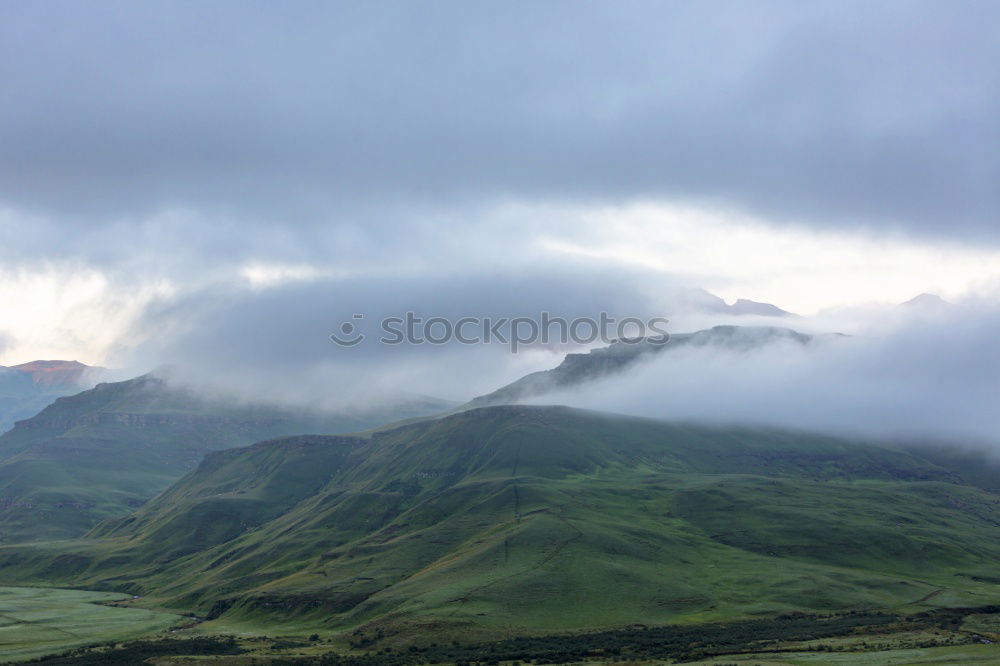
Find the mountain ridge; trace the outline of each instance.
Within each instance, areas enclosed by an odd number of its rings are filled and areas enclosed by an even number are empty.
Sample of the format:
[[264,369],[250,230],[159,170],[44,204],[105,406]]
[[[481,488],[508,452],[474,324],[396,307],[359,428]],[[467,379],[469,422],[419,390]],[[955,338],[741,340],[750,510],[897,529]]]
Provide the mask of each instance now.
[[206,398],[190,390],[178,388],[151,374],[129,380],[102,384],[78,394],[60,397],[32,418],[16,422],[14,428],[0,436],[0,543],[80,536],[100,520],[111,515],[125,515],[195,467],[206,452],[302,432],[338,432],[359,430],[388,420],[442,411],[452,403],[429,402],[348,414],[289,408],[275,405],[231,402],[221,398]]
[[0,547],[0,581],[81,585],[142,595],[144,605],[188,608],[226,627],[293,622],[325,631],[384,630],[385,634],[413,638],[435,625],[435,636],[497,637],[512,629],[528,634],[785,612],[894,607],[946,585],[957,600],[990,593],[982,579],[1000,553],[1000,497],[965,482],[956,472],[913,453],[870,442],[785,430],[674,423],[552,406],[501,405],[465,411],[362,436],[293,436],[211,454],[160,496],[129,516],[105,521],[77,543]]
[[806,346],[828,337],[805,334],[786,327],[717,325],[711,328],[688,333],[626,341],[615,341],[605,347],[596,348],[584,353],[568,353],[556,368],[529,374],[487,394],[472,399],[461,408],[481,407],[490,405],[514,403],[527,398],[536,398],[556,390],[573,388],[606,377],[622,373],[634,366],[661,354],[680,348],[705,347],[716,347],[737,351],[747,351],[773,344],[785,342]]

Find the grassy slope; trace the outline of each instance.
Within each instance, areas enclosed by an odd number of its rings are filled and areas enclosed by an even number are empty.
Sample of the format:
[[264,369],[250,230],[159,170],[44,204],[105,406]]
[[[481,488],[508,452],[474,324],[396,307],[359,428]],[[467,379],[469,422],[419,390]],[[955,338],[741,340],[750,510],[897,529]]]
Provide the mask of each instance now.
[[312,628],[332,630],[380,627],[406,635],[474,637],[727,618],[789,610],[867,608],[917,609],[928,604],[993,604],[1000,597],[989,573],[1000,554],[1000,497],[961,483],[953,473],[912,454],[849,441],[799,433],[677,425],[555,408],[497,406],[373,434],[370,440],[348,437],[295,437],[210,455],[197,470],[131,517],[102,524],[89,541],[0,549],[0,579],[97,586],[142,592],[147,603],[211,614],[219,628]]
[[92,390],[60,399],[0,438],[0,544],[81,536],[104,518],[127,514],[198,465],[205,452],[246,445],[266,438],[303,432],[339,432],[368,427],[385,418],[385,414],[355,415],[320,414],[283,409],[267,405],[237,405],[208,400],[167,386],[155,378],[145,377],[124,382],[103,384]]

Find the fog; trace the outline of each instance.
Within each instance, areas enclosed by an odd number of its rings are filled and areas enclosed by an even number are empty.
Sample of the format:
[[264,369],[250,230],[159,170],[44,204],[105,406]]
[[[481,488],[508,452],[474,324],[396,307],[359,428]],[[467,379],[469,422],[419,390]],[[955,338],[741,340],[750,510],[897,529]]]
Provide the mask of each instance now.
[[[671,309],[691,310],[690,299],[705,299],[704,293],[664,276],[646,272],[603,269],[584,271],[567,266],[531,271],[519,266],[517,270],[311,280],[258,289],[247,287],[211,288],[152,304],[134,324],[112,359],[111,366],[167,372],[177,381],[233,395],[334,407],[362,403],[401,393],[422,394],[463,401],[507,383],[528,372],[555,366],[569,348],[560,344],[530,345],[513,355],[509,344],[382,344],[381,319],[412,311],[423,318],[444,317],[454,321],[462,317],[529,317],[537,320],[542,312],[571,319],[606,312],[617,318],[662,316]],[[328,337],[344,322],[356,323],[358,332],[368,336],[362,344],[348,348],[336,345]],[[352,318],[354,314],[365,314],[361,322]]]
[[[718,310],[721,302],[703,291],[653,271],[589,270],[567,265],[534,272],[525,269],[440,276],[314,279],[265,288],[211,288],[152,305],[135,325],[116,357],[118,367],[151,368],[175,382],[238,399],[263,400],[334,409],[354,409],[417,396],[432,396],[462,403],[530,373],[555,367],[567,352],[581,352],[604,343],[529,345],[512,354],[508,344],[381,344],[379,320],[411,311],[423,317],[538,317],[542,311],[569,319],[607,312],[617,318],[669,316],[671,333],[688,332],[721,324],[788,327],[818,336],[811,345],[775,344],[741,352],[719,347],[669,349],[622,375],[588,384],[577,390],[546,395],[534,401],[667,419],[768,425],[883,438],[942,438],[958,441],[1000,441],[1000,418],[995,407],[1000,391],[1000,359],[995,340],[1000,320],[1000,302],[993,288],[954,304],[929,300],[913,305],[873,304],[829,310],[812,317],[733,316]],[[368,338],[353,348],[337,346],[328,337],[349,320]]]
[[671,349],[625,374],[589,384],[577,390],[547,395],[539,402],[568,404],[579,407],[659,418],[735,424],[758,424],[880,438],[918,440],[941,439],[954,442],[987,442],[1000,446],[1000,351],[997,340],[1000,305],[971,302],[943,312],[883,311],[879,317],[868,311],[869,319],[854,336],[825,339],[806,346],[785,342],[742,353],[713,347]]

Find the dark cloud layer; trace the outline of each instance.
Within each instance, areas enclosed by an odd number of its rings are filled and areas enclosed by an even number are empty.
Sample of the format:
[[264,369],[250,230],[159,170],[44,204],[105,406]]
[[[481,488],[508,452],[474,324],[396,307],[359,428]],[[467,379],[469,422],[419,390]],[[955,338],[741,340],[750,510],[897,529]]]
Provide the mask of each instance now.
[[999,240],[1000,124],[1000,6],[991,2],[634,2],[622,3],[524,2],[520,3],[4,2],[0,34],[0,205],[39,212],[79,230],[174,208],[207,212],[241,227],[367,224],[392,230],[402,222],[365,212],[379,206],[433,205],[459,210],[469,201],[542,199],[622,201],[642,196],[706,200],[818,225],[870,225],[965,239]]

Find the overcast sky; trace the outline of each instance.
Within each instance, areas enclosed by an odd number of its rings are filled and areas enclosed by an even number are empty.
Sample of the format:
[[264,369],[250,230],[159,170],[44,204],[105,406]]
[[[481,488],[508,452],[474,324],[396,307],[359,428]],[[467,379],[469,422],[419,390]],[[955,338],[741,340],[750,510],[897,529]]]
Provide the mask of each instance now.
[[[895,303],[929,290],[957,300],[995,296],[1000,272],[1000,6],[995,2],[768,2],[182,2],[1,2],[0,37],[0,365],[50,356],[140,368],[192,359],[300,370],[345,360],[325,338],[351,312],[421,308],[450,315],[553,309],[673,314],[686,289],[705,288],[723,297],[767,300],[804,315],[871,302]],[[476,388],[525,369],[500,358],[477,374]]]

